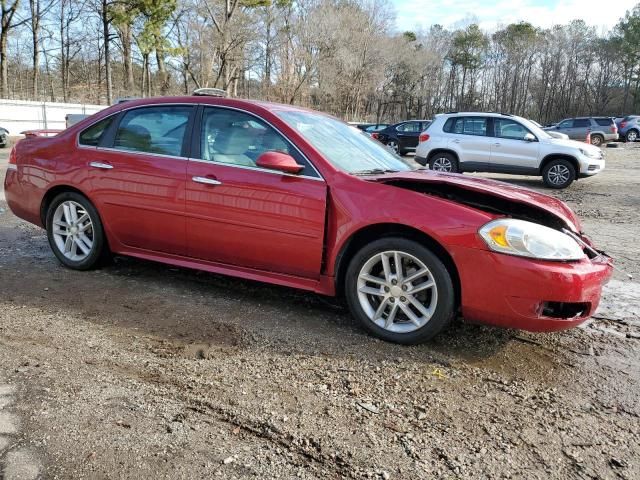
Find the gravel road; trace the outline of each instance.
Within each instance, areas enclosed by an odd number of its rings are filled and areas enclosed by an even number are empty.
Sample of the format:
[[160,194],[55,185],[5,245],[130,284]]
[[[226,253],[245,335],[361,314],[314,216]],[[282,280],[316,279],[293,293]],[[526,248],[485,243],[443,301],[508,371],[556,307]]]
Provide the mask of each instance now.
[[[125,258],[101,270],[81,273],[63,269],[50,252],[44,232],[12,216],[0,190],[0,479],[37,478],[190,478],[369,478],[390,479],[443,478],[640,478],[640,286],[620,274],[607,286],[603,305],[592,322],[581,328],[554,334],[534,334],[457,323],[431,343],[409,348],[381,342],[362,332],[339,302],[303,292]],[[595,178],[579,181],[566,191],[553,193],[569,203],[583,218],[586,232],[615,258],[621,268],[640,277],[640,148],[626,144],[617,149],[607,149],[608,168]],[[540,179],[502,177],[541,190]],[[8,151],[0,152],[0,178],[4,178]]]

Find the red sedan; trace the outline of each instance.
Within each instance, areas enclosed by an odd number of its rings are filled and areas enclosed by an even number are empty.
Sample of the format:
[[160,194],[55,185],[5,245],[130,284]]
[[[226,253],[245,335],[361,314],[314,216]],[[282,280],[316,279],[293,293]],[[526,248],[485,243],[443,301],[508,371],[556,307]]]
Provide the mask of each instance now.
[[108,108],[53,137],[32,137],[19,142],[13,149],[4,185],[8,204],[16,215],[46,229],[53,254],[67,267],[79,270],[94,268],[108,254],[126,255],[314,291],[326,295],[344,295],[352,312],[367,330],[386,340],[409,344],[427,340],[443,329],[459,312],[468,321],[536,331],[560,330],[582,323],[598,306],[602,286],[612,274],[610,259],[591,245],[573,212],[559,200],[516,186],[459,175],[411,169],[401,159],[353,127],[324,114],[284,105],[202,96],[134,100]]

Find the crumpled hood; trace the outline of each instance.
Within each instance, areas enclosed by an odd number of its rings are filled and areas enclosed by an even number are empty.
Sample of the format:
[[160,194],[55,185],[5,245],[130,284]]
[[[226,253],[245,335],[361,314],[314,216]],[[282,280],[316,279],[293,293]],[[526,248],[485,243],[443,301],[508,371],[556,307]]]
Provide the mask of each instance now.
[[436,172],[425,169],[406,172],[400,172],[368,177],[368,180],[384,183],[392,183],[397,184],[398,181],[406,181],[445,186],[449,185],[453,188],[476,192],[514,203],[536,208],[554,216],[562,221],[569,228],[576,233],[581,233],[580,221],[572,210],[562,201],[548,195],[542,194],[527,188],[498,181],[459,174]]

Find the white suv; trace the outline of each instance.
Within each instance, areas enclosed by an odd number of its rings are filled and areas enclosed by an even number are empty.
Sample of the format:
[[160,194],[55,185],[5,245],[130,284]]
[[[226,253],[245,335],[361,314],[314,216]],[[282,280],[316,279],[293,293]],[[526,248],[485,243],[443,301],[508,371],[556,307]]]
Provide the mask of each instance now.
[[576,141],[554,138],[533,123],[523,118],[507,114],[454,112],[435,116],[434,120],[420,136],[415,158],[417,162],[434,170],[449,172],[490,172],[542,176],[545,184],[552,188],[566,188],[577,178],[595,175],[605,168],[604,154],[600,148]]

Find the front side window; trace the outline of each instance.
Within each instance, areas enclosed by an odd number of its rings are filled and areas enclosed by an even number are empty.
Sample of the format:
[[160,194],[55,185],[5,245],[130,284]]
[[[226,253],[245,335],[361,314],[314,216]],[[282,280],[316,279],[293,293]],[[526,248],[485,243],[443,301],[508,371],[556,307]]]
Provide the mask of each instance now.
[[483,117],[458,117],[451,126],[451,133],[470,135],[484,136],[486,135],[487,119]]
[[113,117],[108,117],[103,119],[92,125],[80,133],[79,140],[79,145],[90,146],[98,146],[101,139],[104,133],[108,128],[111,124]]
[[558,128],[571,128],[573,125],[574,120],[563,120],[558,126]]
[[495,118],[494,123],[495,136],[501,138],[509,139],[524,140],[525,136],[531,132],[519,123],[509,119]]
[[127,111],[122,118],[117,130],[113,148],[121,150],[176,156],[181,156],[184,138],[192,107],[188,106],[159,106],[155,107],[146,107]]
[[201,159],[242,166],[256,167],[256,161],[261,154],[268,151],[276,151],[292,155],[300,163],[297,153],[283,137],[270,126],[257,118],[244,112],[220,108],[205,108],[202,120],[201,143]]

